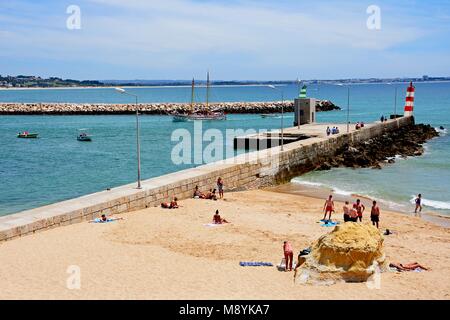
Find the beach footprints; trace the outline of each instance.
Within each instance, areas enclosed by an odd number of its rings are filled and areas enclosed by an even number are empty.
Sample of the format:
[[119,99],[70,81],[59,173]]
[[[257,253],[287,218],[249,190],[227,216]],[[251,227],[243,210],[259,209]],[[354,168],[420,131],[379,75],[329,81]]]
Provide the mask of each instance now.
[[68,30],[77,30],[81,29],[81,10],[79,6],[77,5],[69,5],[66,10],[66,13],[70,15],[68,17],[66,20],[66,26]]

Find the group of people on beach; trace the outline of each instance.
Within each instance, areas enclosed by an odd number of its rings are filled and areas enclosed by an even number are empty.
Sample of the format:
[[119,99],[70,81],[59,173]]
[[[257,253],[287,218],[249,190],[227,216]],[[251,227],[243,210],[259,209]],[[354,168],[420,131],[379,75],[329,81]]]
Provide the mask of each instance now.
[[[359,198],[351,207],[349,201],[345,201],[343,208],[343,214],[344,222],[358,222],[362,222],[363,214],[366,208]],[[326,199],[323,207],[324,215],[323,220],[327,220],[326,218],[328,213],[328,220],[331,220],[331,214],[335,212],[335,206],[333,196],[329,195],[328,199]],[[371,209],[370,218],[373,225],[379,228],[380,209],[377,203],[377,201],[373,200]]]
[[[217,180],[217,188],[211,189],[207,192],[201,192],[198,185],[195,186],[193,194],[193,199],[203,199],[216,200],[224,198],[224,181],[220,176]],[[162,202],[160,207],[167,209],[176,209],[180,207],[177,202],[178,198],[174,196],[171,202]],[[216,210],[212,220],[212,224],[217,224],[230,223],[225,219],[220,217],[219,210]],[[218,195],[216,194],[218,189]]]
[[341,133],[340,132],[338,127],[334,127],[330,129],[330,127],[327,127],[326,132],[327,136],[337,134]]

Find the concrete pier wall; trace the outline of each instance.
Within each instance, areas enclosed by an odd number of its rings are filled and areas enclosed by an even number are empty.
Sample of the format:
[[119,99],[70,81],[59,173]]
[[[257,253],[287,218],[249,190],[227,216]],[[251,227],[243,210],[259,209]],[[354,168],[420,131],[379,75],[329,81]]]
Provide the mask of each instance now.
[[174,195],[181,199],[192,197],[194,187],[198,185],[202,191],[216,187],[216,181],[219,176],[225,180],[225,191],[252,189],[284,182],[297,175],[311,170],[312,166],[327,157],[335,154],[337,150],[350,141],[364,141],[390,131],[414,122],[413,117],[403,117],[383,123],[369,124],[360,130],[340,134],[327,137],[317,136],[285,145],[282,153],[279,147],[247,153],[233,158],[189,169],[142,181],[142,190],[135,189],[135,183],[61,202],[5,216],[0,217],[0,241],[13,239],[28,234],[47,229],[94,219],[103,214],[109,215],[122,213],[159,205],[164,201],[168,201]]

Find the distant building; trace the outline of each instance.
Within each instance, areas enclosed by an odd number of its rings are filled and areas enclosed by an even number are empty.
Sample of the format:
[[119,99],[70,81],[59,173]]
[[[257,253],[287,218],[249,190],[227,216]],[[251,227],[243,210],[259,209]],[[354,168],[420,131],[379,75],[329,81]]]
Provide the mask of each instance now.
[[429,80],[429,76],[427,75],[423,75],[422,80],[424,81],[428,81]]

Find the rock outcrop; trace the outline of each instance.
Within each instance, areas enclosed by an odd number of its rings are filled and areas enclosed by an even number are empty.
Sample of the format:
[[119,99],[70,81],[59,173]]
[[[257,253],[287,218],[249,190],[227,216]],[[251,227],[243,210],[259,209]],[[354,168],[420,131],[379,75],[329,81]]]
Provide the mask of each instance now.
[[[86,114],[130,114],[136,111],[134,104],[112,104],[90,103],[79,104],[75,103],[0,103],[0,114],[77,114],[81,115]],[[280,113],[283,105],[285,112],[294,112],[294,105],[292,101],[276,101],[271,102],[223,102],[210,104],[211,110],[219,110],[229,114],[238,113]],[[190,104],[180,103],[139,103],[139,109],[140,113],[157,115],[170,114],[174,112],[185,112],[190,110]],[[336,106],[331,102],[327,100],[317,101],[317,111],[326,111],[339,110],[340,108]],[[195,104],[194,109],[200,109],[205,108],[205,104]]]
[[304,283],[329,284],[339,281],[354,282],[365,282],[377,271],[385,270],[386,266],[383,244],[383,237],[377,228],[367,224],[349,222],[336,226],[332,232],[322,236],[312,244],[310,255],[304,256],[306,260],[295,272],[296,281]]

